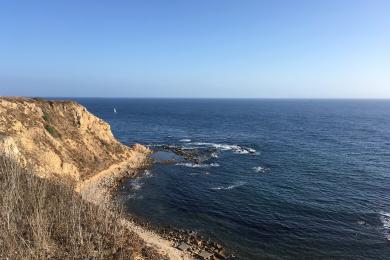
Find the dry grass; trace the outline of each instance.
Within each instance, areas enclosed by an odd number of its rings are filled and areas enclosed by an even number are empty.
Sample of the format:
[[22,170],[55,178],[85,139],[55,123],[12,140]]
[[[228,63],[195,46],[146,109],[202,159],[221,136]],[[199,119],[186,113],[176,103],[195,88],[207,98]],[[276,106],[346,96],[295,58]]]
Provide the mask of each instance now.
[[0,156],[0,259],[100,259],[162,259],[153,249],[147,247],[139,237],[119,224],[120,214],[111,212],[103,208],[91,204],[84,201],[69,187],[56,181],[50,181],[38,178],[33,174],[22,169],[13,161],[4,157]]

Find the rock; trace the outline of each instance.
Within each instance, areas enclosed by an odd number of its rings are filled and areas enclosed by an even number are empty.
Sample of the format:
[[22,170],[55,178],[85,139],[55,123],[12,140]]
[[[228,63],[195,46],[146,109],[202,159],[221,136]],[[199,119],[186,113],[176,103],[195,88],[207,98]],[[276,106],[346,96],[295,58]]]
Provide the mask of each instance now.
[[191,248],[190,245],[186,244],[187,243],[182,242],[178,247],[179,250],[183,251],[187,251]]
[[199,254],[198,252],[198,256],[202,258],[203,259],[212,259],[210,258],[214,255],[213,254],[204,250],[202,250]]
[[223,259],[227,259],[227,257],[224,250],[222,250],[220,251],[215,254],[218,258]]
[[14,159],[18,159],[20,155],[20,153],[15,141],[12,137],[3,135],[0,135],[0,154]]

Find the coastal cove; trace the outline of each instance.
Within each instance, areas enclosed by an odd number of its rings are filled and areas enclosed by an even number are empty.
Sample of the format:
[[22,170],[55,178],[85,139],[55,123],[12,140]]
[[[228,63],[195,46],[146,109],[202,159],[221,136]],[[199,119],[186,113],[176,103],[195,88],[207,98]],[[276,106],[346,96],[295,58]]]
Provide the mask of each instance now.
[[[125,144],[141,143],[156,151],[165,146],[172,150],[193,151],[197,152],[197,161],[186,160],[168,163],[156,163],[139,177],[125,180],[118,189],[118,196],[131,214],[161,228],[190,230],[216,241],[233,252],[241,259],[255,259],[322,258],[385,259],[390,258],[390,197],[390,178],[388,170],[390,166],[390,101],[356,100],[252,100],[175,99],[76,99],[90,111],[110,124],[115,137]],[[112,112],[115,106],[117,113]]]
[[242,1],[230,0],[208,1],[60,1],[2,1],[0,5],[1,40],[0,107],[0,259],[173,260],[390,260],[390,1],[345,0],[321,1]]

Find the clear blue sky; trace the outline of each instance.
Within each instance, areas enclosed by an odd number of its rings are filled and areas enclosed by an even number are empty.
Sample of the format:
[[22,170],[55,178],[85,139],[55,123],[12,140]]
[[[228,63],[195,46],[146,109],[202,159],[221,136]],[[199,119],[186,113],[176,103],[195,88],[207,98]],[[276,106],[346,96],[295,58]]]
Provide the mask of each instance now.
[[126,1],[68,0],[34,1],[0,0],[0,95],[54,96],[131,97],[247,97],[270,98],[390,98],[390,1],[386,0],[312,0],[302,1],[282,0],[250,1],[242,0]]

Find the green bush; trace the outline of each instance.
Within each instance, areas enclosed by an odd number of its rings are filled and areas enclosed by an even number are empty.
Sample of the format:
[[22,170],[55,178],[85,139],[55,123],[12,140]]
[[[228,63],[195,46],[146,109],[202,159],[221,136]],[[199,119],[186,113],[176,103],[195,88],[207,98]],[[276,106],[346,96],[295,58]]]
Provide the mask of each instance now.
[[45,99],[38,97],[34,97],[33,100],[41,102],[44,102],[45,100]]
[[46,126],[45,124],[45,129],[55,138],[60,138],[61,136],[61,134],[52,126],[48,124]]
[[51,119],[50,121],[50,117],[48,113],[46,112],[43,113],[45,114],[41,117],[47,122],[50,123]]

